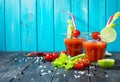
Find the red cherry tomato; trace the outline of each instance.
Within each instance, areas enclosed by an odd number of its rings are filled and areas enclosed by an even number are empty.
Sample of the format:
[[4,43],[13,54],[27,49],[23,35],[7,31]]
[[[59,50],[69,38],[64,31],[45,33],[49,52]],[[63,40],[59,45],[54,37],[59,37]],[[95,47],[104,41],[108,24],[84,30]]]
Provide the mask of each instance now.
[[99,35],[101,34],[98,32],[93,32],[92,34],[92,38],[95,39],[100,39]]
[[77,38],[80,34],[80,31],[78,30],[74,30],[73,32],[73,36]]
[[52,61],[53,60],[53,56],[52,53],[48,53],[47,55],[46,53],[45,59],[48,61]]
[[57,57],[59,56],[57,52],[53,52],[52,56],[53,54],[53,59],[59,58]]
[[88,59],[90,58],[84,58],[81,60],[84,66],[85,67],[89,67],[91,64],[90,60]]
[[80,70],[84,68],[84,66],[82,62],[80,61],[82,60],[77,60],[74,65],[74,68],[78,70]]

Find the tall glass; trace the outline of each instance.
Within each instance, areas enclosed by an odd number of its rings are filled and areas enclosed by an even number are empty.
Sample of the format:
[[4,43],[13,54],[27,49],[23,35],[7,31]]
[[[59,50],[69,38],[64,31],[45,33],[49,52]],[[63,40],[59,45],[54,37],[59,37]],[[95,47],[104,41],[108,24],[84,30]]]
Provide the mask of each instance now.
[[67,54],[71,56],[75,56],[82,53],[83,51],[83,45],[82,44],[84,40],[83,38],[76,38],[72,39],[70,38],[66,38],[65,40],[64,38],[64,42],[66,47]]
[[90,59],[91,62],[97,62],[97,60],[103,59],[105,55],[105,52],[107,44],[106,42],[99,41],[91,40],[87,40],[89,41],[84,41],[83,43],[83,47],[85,51],[86,57]]

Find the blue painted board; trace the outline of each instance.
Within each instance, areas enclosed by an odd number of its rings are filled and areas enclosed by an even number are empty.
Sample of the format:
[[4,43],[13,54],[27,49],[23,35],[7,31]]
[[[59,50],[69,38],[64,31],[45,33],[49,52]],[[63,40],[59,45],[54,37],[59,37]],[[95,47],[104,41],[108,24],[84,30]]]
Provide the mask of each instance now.
[[[120,11],[120,0],[0,0],[0,39],[1,37],[0,44],[0,51],[49,51],[58,51],[65,50],[64,38],[66,38],[66,35],[62,34],[67,32],[67,20],[72,18],[64,11],[71,11],[74,16],[75,16],[77,29],[78,29],[82,32],[80,33],[88,32],[101,31],[105,26],[109,17],[118,11]],[[108,44],[107,46],[107,50],[117,52],[115,51],[120,51],[119,45],[120,37],[120,29],[119,31],[120,26],[116,26],[115,29],[117,33],[117,39],[113,42]],[[115,22],[120,22],[120,17],[119,19]]]
[[37,30],[38,34],[37,32],[38,36],[37,34],[38,38],[37,36],[38,40],[38,51],[54,51],[54,44],[55,46],[54,41],[54,37],[55,39],[54,34],[54,26],[53,28],[54,22],[54,12],[53,14],[54,10],[53,7],[54,9],[54,1],[52,0],[38,0],[37,3]]
[[55,39],[55,51],[58,51],[65,50],[64,38],[66,38],[66,35],[63,35],[63,33],[67,33],[67,20],[71,18],[69,16],[66,12],[66,11],[70,11],[70,0],[54,0],[54,25]]
[[[117,5],[116,0],[106,0],[106,23],[110,16],[111,16],[116,13],[116,9],[117,11],[116,7]],[[118,45],[119,41],[117,40],[113,42],[108,44],[107,46],[107,50],[110,51],[116,51],[120,50],[118,47],[114,47],[117,45]],[[117,33],[118,33],[118,32],[117,31]]]
[[[37,51],[37,38],[36,35],[37,37],[36,29],[37,31],[36,24],[36,0],[21,0],[21,41],[22,51]],[[28,3],[29,1],[29,5]]]
[[0,0],[0,14],[1,12],[0,17],[0,51],[5,51],[5,36],[4,23],[4,0]]
[[105,27],[105,0],[89,0],[89,32],[91,33],[95,31],[101,32],[99,31],[103,30],[101,29]]
[[[111,51],[118,52],[120,51],[120,25],[118,26],[116,26],[115,29],[117,33],[117,38],[114,43],[112,43],[110,44],[110,48],[112,48],[113,50],[110,49]],[[116,2],[115,6],[116,4],[116,12],[119,11],[120,13],[120,0],[117,0],[113,2]],[[115,23],[116,23],[120,22],[120,17],[119,17]],[[109,12],[109,11],[108,10],[108,12]]]
[[20,42],[21,44],[20,39],[20,11],[19,0],[5,0],[5,34],[6,42],[5,40],[6,44],[6,51],[17,51],[21,50],[21,47]]
[[[88,32],[88,0],[71,0],[71,11],[75,17],[76,21],[76,27],[79,31],[80,29],[81,34],[82,33]],[[81,35],[81,37],[82,37],[82,36]]]

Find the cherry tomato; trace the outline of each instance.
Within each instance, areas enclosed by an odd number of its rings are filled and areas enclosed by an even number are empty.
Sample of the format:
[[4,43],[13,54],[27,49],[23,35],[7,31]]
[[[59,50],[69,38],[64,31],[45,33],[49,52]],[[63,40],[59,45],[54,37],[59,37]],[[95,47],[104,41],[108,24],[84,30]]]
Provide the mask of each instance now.
[[99,35],[101,34],[98,32],[93,32],[92,34],[92,38],[95,39],[100,39]]
[[48,53],[47,55],[46,53],[45,59],[48,61],[52,61],[53,60],[53,56],[52,53]]
[[80,70],[84,68],[84,66],[82,62],[80,61],[82,60],[77,60],[74,65],[74,68],[78,70]]
[[81,60],[84,66],[85,67],[89,67],[91,64],[90,60],[88,59],[90,58],[84,58]]
[[59,58],[57,57],[59,56],[57,52],[53,52],[52,56],[53,54],[53,59]]
[[80,35],[80,31],[78,30],[74,30],[73,33],[74,37],[76,37],[76,38]]

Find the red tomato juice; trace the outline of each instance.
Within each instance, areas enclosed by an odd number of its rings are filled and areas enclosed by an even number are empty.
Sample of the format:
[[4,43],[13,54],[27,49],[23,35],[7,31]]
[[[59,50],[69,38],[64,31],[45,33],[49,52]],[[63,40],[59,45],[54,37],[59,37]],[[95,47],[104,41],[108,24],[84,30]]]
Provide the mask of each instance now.
[[71,56],[75,56],[82,53],[83,52],[83,48],[82,45],[83,39],[82,38],[68,39],[69,38],[65,39],[64,40],[66,47],[67,54]]
[[98,41],[84,41],[83,43],[83,47],[85,51],[86,57],[90,59],[91,62],[98,62],[96,61],[104,58],[104,57],[107,44],[106,42]]

